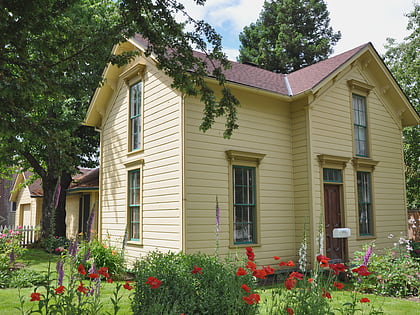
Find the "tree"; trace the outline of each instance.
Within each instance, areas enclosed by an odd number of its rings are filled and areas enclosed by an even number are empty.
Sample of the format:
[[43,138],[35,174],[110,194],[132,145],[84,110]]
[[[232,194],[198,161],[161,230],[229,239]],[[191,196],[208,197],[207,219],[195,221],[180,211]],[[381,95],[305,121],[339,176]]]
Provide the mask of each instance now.
[[[409,18],[407,29],[412,32],[401,43],[397,43],[394,39],[387,39],[387,43],[385,47],[387,50],[384,56],[384,60],[388,67],[418,113],[420,113],[420,57],[418,51],[420,44],[420,4],[415,4],[414,10],[406,16]],[[420,126],[413,127],[408,127],[403,130],[404,144],[404,151],[407,200],[407,208],[420,209]]]
[[324,0],[276,0],[270,1],[266,0],[258,20],[250,25],[245,27],[239,36],[241,42],[239,59],[241,63],[251,62],[267,70],[283,73],[288,73],[313,64],[327,58],[333,52],[332,48],[342,36],[340,32],[334,33],[330,24],[329,13]]
[[[65,234],[65,191],[78,167],[90,167],[95,166],[98,140],[93,130],[81,125],[91,96],[101,80],[101,73],[108,62],[122,66],[135,56],[135,52],[116,56],[110,54],[112,46],[140,32],[149,42],[148,55],[152,52],[158,57],[160,67],[173,79],[173,86],[186,94],[199,96],[204,103],[204,115],[201,130],[205,131],[211,127],[216,117],[226,116],[226,127],[225,136],[229,137],[236,127],[236,108],[238,102],[225,85],[223,70],[230,65],[222,51],[220,36],[205,22],[192,20],[184,11],[184,7],[174,0],[129,0],[125,1],[103,0],[5,0],[0,3],[0,100],[0,161],[2,166],[19,165],[22,170],[31,169],[42,179],[44,195],[41,223],[43,237],[52,233]],[[222,91],[222,96],[219,100],[203,79],[207,76],[212,76],[218,81]],[[192,51],[196,47],[203,51],[206,58],[197,57]],[[184,14],[184,22],[177,22],[174,16],[180,12]],[[188,33],[184,27],[189,24],[195,28]],[[194,0],[198,4],[203,5],[206,0]]]

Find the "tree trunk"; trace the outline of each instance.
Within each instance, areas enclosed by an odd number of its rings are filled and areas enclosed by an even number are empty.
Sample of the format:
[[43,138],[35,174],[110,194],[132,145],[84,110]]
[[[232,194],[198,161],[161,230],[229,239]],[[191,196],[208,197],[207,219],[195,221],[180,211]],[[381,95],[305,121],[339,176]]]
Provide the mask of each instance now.
[[[41,224],[41,234],[42,238],[46,238],[49,236],[66,236],[66,226],[65,222],[66,214],[65,210],[66,204],[66,191],[70,184],[72,179],[71,175],[68,173],[63,173],[61,177],[57,177],[49,174],[46,177],[42,178],[43,196]],[[60,181],[60,185],[56,184]],[[57,197],[59,198],[57,204]]]
[[61,189],[58,203],[55,214],[55,222],[56,220],[55,229],[55,235],[59,236],[66,237],[66,200],[67,190],[72,180],[72,178],[71,174],[67,173],[63,173],[61,177],[60,185]]

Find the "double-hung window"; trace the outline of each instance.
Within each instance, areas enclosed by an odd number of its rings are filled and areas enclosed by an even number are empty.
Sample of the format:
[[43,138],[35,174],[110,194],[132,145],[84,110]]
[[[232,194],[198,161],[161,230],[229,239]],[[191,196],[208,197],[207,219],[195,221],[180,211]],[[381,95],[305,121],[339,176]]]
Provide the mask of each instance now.
[[130,86],[130,127],[131,147],[131,151],[141,149],[141,118],[142,96],[142,82],[140,81]]
[[256,171],[255,167],[235,166],[234,164],[233,169],[233,208],[234,244],[241,244],[256,243]]
[[357,171],[357,184],[358,202],[359,224],[359,232],[360,236],[369,236],[373,235],[372,208],[371,180],[371,173],[367,172]]
[[366,98],[357,94],[353,94],[352,97],[353,108],[354,130],[355,146],[355,150],[356,156],[365,157],[369,157],[368,146],[367,119],[366,102]]
[[134,241],[140,241],[140,217],[141,219],[140,212],[141,203],[140,178],[140,169],[135,170],[129,171],[128,176],[128,213],[129,221],[128,219],[129,233],[129,240]]

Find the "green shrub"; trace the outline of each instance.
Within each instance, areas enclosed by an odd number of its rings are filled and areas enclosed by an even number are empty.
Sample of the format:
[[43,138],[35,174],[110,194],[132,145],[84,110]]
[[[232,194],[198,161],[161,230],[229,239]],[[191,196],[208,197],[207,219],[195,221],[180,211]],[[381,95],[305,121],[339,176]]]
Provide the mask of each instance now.
[[67,249],[70,243],[70,240],[64,237],[60,236],[48,236],[48,237],[41,240],[41,247],[45,249],[47,252],[51,253],[60,254],[66,249]]
[[80,248],[77,254],[77,263],[80,264],[81,263],[88,271],[94,263],[96,269],[103,267],[108,267],[108,272],[112,277],[115,280],[122,276],[125,272],[125,266],[124,257],[122,253],[114,247],[103,243],[96,238],[94,238],[90,242],[84,241],[80,242]]
[[[244,283],[252,290],[256,285],[251,275],[237,276],[236,272],[239,262],[234,260],[228,261],[221,261],[218,257],[201,254],[194,254],[150,252],[146,257],[136,263],[134,269],[136,290],[132,302],[132,309],[135,314],[215,314],[255,314],[257,310],[257,305],[249,305],[244,302],[243,296],[247,294],[240,288]],[[156,281],[161,281],[160,286],[153,288],[150,283],[150,279]]]
[[[371,274],[367,277],[359,284],[362,291],[369,293],[373,293],[387,296],[400,297],[405,297],[414,295],[418,295],[420,286],[420,260],[410,255],[411,249],[409,242],[402,237],[395,243],[393,248],[384,250],[377,253],[373,252],[367,265]],[[355,252],[357,259],[354,263],[359,264],[363,259],[363,253]]]
[[22,237],[21,231],[22,227],[19,226],[16,230],[5,229],[2,231],[0,231],[0,271],[8,271],[9,268],[13,268],[14,263],[16,258],[20,256],[27,250],[23,248],[20,244]]

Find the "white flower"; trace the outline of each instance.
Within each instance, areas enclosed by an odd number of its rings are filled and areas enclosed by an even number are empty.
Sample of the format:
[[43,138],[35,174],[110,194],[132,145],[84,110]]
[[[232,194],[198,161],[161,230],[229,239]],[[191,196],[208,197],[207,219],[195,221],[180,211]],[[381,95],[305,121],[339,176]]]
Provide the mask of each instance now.
[[388,236],[389,239],[392,239],[394,236],[391,232]]

